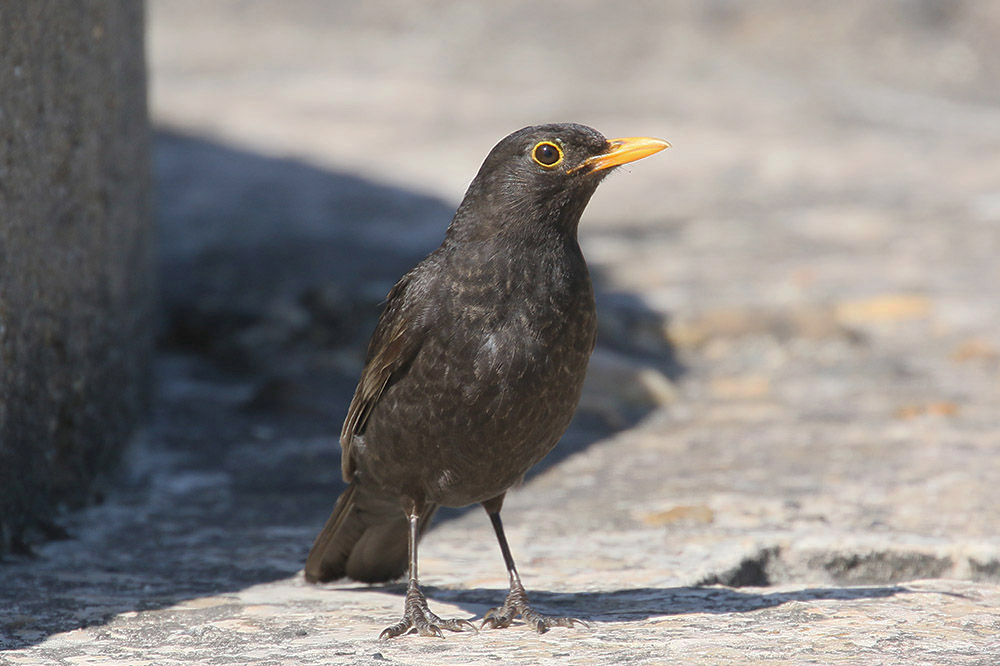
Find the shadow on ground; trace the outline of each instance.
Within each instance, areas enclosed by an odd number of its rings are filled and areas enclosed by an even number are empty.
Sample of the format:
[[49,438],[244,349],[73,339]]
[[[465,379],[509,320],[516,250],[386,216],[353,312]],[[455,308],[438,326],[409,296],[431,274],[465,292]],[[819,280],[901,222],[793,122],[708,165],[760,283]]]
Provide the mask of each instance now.
[[[342,487],[337,435],[358,375],[365,346],[385,293],[402,273],[439,243],[455,206],[435,198],[289,160],[263,156],[166,130],[156,134],[155,150],[163,312],[157,368],[157,404],[149,430],[130,454],[127,477],[116,482],[103,505],[65,517],[70,538],[40,546],[36,557],[7,562],[0,570],[0,648],[34,644],[54,633],[102,623],[122,612],[166,607],[188,598],[217,594],[294,575]],[[541,468],[549,467],[644,415],[640,409],[613,426],[584,414]],[[671,354],[663,355],[664,368],[674,363]]]
[[[790,603],[823,600],[851,601],[863,599],[877,599],[916,592],[900,586],[818,588],[764,593],[741,591],[716,587],[683,587],[667,588],[645,587],[596,592],[559,593],[529,589],[528,594],[536,610],[545,614],[574,617],[585,621],[604,622],[623,622],[686,614],[718,614],[751,612]],[[455,590],[420,586],[429,600],[455,604],[480,619],[488,608],[501,605],[507,593],[506,589]],[[394,594],[403,597],[407,591],[405,585],[395,584],[350,589]]]

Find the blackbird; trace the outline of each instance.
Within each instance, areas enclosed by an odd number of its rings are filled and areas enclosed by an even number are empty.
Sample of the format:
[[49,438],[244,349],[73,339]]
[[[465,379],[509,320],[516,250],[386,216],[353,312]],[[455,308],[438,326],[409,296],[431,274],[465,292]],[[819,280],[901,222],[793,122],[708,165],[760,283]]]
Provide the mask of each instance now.
[[545,616],[531,608],[504,535],[500,512],[506,492],[552,449],[566,429],[578,403],[597,328],[594,296],[588,269],[576,237],[579,219],[599,183],[613,168],[668,148],[668,142],[652,138],[607,139],[595,130],[575,123],[529,126],[502,139],[488,155],[452,219],[441,245],[400,279],[391,290],[369,345],[365,364],[340,436],[343,478],[349,483],[312,546],[305,565],[306,581],[323,582],[345,577],[366,582],[389,581],[408,571],[409,579],[402,620],[381,632],[380,639],[411,633],[440,636],[442,630],[476,630],[468,620],[442,619],[430,611],[418,584],[417,545],[438,506],[459,507],[480,502],[490,516],[509,575],[510,590],[503,605],[488,612],[481,626],[508,627],[517,615],[541,633],[553,626],[572,626],[577,619]]

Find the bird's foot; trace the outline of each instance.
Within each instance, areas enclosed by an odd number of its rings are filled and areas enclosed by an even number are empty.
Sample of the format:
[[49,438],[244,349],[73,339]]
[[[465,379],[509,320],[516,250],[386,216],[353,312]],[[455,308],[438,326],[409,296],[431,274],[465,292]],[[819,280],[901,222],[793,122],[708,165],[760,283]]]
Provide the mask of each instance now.
[[485,615],[480,628],[487,627],[495,629],[508,627],[518,615],[539,633],[544,633],[553,627],[573,627],[576,623],[586,627],[591,626],[586,622],[577,618],[548,616],[537,612],[531,607],[526,593],[520,582],[512,583],[510,591],[503,605],[489,610]]
[[402,619],[397,623],[383,630],[378,638],[384,640],[401,636],[415,631],[422,636],[431,636],[443,638],[442,629],[458,632],[470,630],[474,632],[478,632],[477,628],[469,621],[462,619],[443,619],[429,610],[426,599],[415,583],[410,582],[404,602],[404,613]]

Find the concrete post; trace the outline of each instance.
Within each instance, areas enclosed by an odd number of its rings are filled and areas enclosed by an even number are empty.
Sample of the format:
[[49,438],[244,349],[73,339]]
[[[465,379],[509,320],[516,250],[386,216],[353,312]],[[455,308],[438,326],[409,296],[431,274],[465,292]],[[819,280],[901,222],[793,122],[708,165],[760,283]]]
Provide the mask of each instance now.
[[142,3],[135,0],[15,0],[0,2],[0,552],[25,549],[35,533],[55,531],[50,518],[63,506],[77,506],[95,497],[96,481],[109,471],[134,430],[147,401],[153,313],[149,141],[146,101]]

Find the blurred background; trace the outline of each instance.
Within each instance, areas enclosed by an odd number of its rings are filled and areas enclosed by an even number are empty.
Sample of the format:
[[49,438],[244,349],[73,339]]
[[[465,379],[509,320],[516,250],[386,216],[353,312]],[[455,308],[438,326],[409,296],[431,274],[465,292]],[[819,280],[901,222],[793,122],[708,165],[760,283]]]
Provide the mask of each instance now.
[[[606,290],[626,292],[663,316],[690,317],[713,307],[799,308],[879,295],[909,294],[899,307],[940,334],[988,333],[1000,307],[985,291],[996,274],[1000,116],[1000,54],[990,46],[1000,27],[1000,12],[983,3],[893,0],[871,3],[710,2],[630,3],[610,8],[603,3],[510,3],[490,8],[458,3],[215,2],[150,2],[148,38],[152,120],[162,132],[157,157],[164,258],[254,243],[255,234],[279,233],[283,242],[334,237],[417,258],[436,245],[453,209],[493,143],[526,124],[567,120],[590,124],[609,136],[643,134],[666,137],[676,149],[610,180],[592,204],[582,230],[585,249]],[[303,177],[300,167],[406,193],[404,198],[351,195],[351,185]],[[189,159],[193,146],[175,135],[246,153],[247,158]],[[387,268],[375,292],[397,276]]]
[[[874,498],[855,507],[859,526],[914,501],[926,507],[924,476],[945,465],[957,512],[951,517],[927,516],[909,527],[937,534],[942,520],[984,536],[997,513],[985,496],[970,492],[968,473],[993,483],[993,461],[999,392],[1000,298],[1000,52],[991,46],[1000,28],[1000,11],[987,3],[904,0],[839,3],[691,1],[636,3],[405,3],[150,2],[149,55],[168,348],[208,354],[220,368],[244,373],[251,411],[316,419],[308,433],[326,439],[339,427],[381,299],[399,275],[438,243],[454,209],[486,153],[504,135],[527,124],[568,120],[590,124],[609,136],[650,135],[669,139],[672,150],[617,173],[594,198],[580,230],[597,287],[602,331],[581,414],[548,465],[643,419],[664,448],[649,474],[677,493],[676,451],[694,449],[692,493],[710,493],[702,466],[722,456],[727,462],[718,492],[749,482],[756,492],[845,496]],[[310,471],[325,469],[336,482],[335,452]],[[893,477],[903,468],[912,476],[913,489]]]
[[[581,410],[565,439],[507,504],[508,535],[529,589],[639,591],[649,615],[673,613],[660,590],[679,585],[894,584],[923,577],[1000,582],[1000,464],[1000,49],[1000,4],[969,1],[800,2],[709,0],[658,2],[389,2],[149,0],[147,38],[163,311],[157,366],[159,398],[149,436],[133,455],[118,506],[142,507],[96,527],[91,513],[74,519],[88,557],[145,582],[145,592],[100,592],[107,613],[160,606],[294,576],[341,486],[337,437],[383,297],[400,275],[440,242],[452,213],[487,152],[505,135],[528,124],[569,121],[591,125],[609,137],[647,135],[668,139],[673,148],[609,177],[591,203],[579,230],[598,293],[600,336]],[[475,511],[448,513],[422,546],[422,571],[441,597],[479,615],[506,584],[488,525]],[[615,617],[615,604],[590,595],[581,603],[595,617]],[[356,613],[378,595],[362,595],[324,613]],[[33,585],[51,578],[35,568]]]

